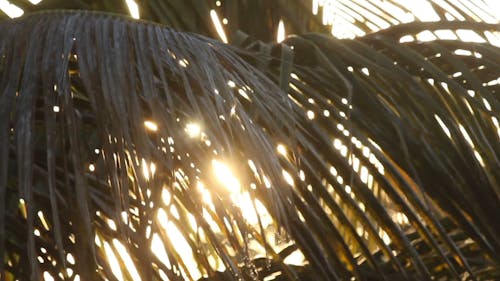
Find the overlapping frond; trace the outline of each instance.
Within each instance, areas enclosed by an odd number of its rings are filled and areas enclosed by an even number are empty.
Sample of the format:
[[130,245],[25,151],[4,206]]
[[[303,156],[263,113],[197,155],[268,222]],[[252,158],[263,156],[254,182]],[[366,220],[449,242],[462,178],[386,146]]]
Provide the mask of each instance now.
[[[209,280],[259,280],[272,275],[278,280],[420,280],[468,278],[482,280],[498,278],[500,245],[495,217],[499,204],[499,157],[498,48],[486,43],[443,41],[399,43],[401,37],[433,28],[417,24],[383,32],[355,40],[339,40],[317,34],[288,37],[284,45],[252,43],[244,51],[197,35],[176,32],[151,23],[137,22],[106,14],[61,12],[32,15],[15,21],[0,23],[0,87],[0,171],[0,244],[6,253],[0,263],[11,277],[29,279],[46,273],[57,279],[105,280],[103,278],[193,280],[203,277]],[[498,30],[496,25],[478,24],[473,27],[479,35]],[[293,255],[303,256],[302,264],[292,264],[287,258]]]

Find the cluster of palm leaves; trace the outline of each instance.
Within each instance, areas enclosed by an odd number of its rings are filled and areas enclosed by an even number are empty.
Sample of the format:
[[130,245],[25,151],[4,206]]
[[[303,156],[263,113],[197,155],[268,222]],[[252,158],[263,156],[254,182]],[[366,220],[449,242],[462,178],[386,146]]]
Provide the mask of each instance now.
[[[126,1],[46,0],[37,5],[21,1],[9,1],[24,9],[26,16],[0,21],[0,280],[485,280],[500,279],[500,150],[499,49],[494,45],[500,31],[498,24],[481,21],[478,15],[449,1],[429,1],[444,21],[447,6],[458,21],[400,23],[386,13],[370,15],[360,8],[356,26],[368,35],[349,40],[333,38],[319,16],[309,12],[318,1],[137,1],[142,20],[129,19]],[[225,27],[229,44],[222,43],[210,17],[211,11],[217,11],[230,21]],[[273,43],[280,18],[285,20],[288,33],[295,33],[280,43]],[[436,35],[445,29],[457,39],[420,40],[423,33]],[[369,21],[379,16],[396,26],[378,31]],[[477,41],[457,40],[463,32],[474,35]],[[353,8],[349,1],[338,2],[342,12]],[[404,10],[398,1],[387,1]]]

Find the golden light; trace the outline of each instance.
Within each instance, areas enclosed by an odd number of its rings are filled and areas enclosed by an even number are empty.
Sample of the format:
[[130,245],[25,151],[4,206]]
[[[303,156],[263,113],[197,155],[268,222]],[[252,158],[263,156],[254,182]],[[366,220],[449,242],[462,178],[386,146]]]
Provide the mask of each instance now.
[[234,175],[230,168],[225,164],[219,161],[214,159],[212,163],[214,174],[216,178],[226,189],[232,193],[237,193],[239,192],[241,187],[239,181]]
[[211,11],[210,9],[210,16],[218,34],[220,38],[224,43],[228,43],[228,41],[225,32],[219,19],[218,15],[216,11],[212,9]]
[[122,281],[124,280],[122,271],[117,258],[114,252],[109,244],[105,240],[104,242],[104,249],[106,254],[107,260],[111,268],[111,270],[113,274],[116,278],[117,280]]
[[147,120],[143,122],[145,123],[144,124],[147,129],[151,131],[157,131],[158,129],[158,128],[157,124],[151,121]]
[[139,19],[140,17],[139,12],[139,8],[137,4],[134,0],[126,0],[126,3],[130,12],[132,18]]
[[185,130],[189,137],[192,138],[196,138],[200,136],[201,132],[201,128],[199,124],[195,123],[188,123],[186,126]]
[[271,216],[264,205],[262,204],[260,200],[256,199],[252,200],[249,192],[244,192],[233,197],[233,202],[241,209],[242,215],[249,224],[253,225],[257,225],[259,222],[259,216],[263,226],[266,227],[272,224],[273,220]]
[[125,247],[119,240],[115,239],[113,239],[113,244],[115,248],[118,252],[121,258],[124,262],[127,270],[132,278],[132,280],[141,280],[140,276],[130,256]]
[[42,211],[38,211],[37,214],[43,226],[46,230],[49,230],[49,226],[46,220]]
[[388,245],[392,242],[388,234],[384,230],[380,230],[381,237],[383,241],[386,245]]
[[25,202],[26,201],[22,198],[20,198],[19,201],[19,207],[22,215],[26,220],[27,216],[27,210]]
[[192,249],[182,233],[172,221],[170,221],[165,225],[161,225],[165,228],[168,238],[169,236],[170,241],[174,241],[173,246],[178,254],[182,256],[183,262],[184,262],[189,273],[194,280],[198,280],[202,275],[198,269],[198,265],[193,255]]
[[165,264],[165,266],[169,269],[171,269],[171,267],[167,252],[166,253],[165,247],[161,239],[158,235],[159,234],[154,233],[152,237],[151,246],[151,250],[155,256],[157,256],[160,261]]
[[252,200],[249,193],[247,192],[243,192],[245,193],[239,194],[232,201],[239,207],[241,211],[243,216],[247,222],[253,225],[257,224],[258,223],[258,219],[256,211],[253,206]]
[[281,43],[285,38],[285,29],[284,25],[283,20],[280,19],[278,26],[277,37],[277,43]]

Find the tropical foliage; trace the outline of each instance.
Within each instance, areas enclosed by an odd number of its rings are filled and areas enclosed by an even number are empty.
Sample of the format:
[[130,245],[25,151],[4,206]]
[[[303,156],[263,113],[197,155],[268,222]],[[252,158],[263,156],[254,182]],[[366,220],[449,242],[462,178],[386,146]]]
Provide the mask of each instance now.
[[[379,1],[363,1],[381,7],[370,12],[349,2],[338,2],[338,11],[358,12],[354,25],[366,35],[352,39],[334,38],[322,13],[332,6],[322,1],[138,1],[141,21],[120,15],[129,13],[124,1],[66,1],[46,0],[36,6],[24,1],[11,1],[26,11],[25,17],[0,21],[0,280],[360,280],[494,280],[500,278],[500,225],[498,221],[500,194],[499,57],[499,26],[490,12],[449,1],[431,2],[441,22],[406,22],[395,13],[388,14]],[[229,45],[208,37],[220,38],[222,31],[213,24],[218,11],[230,23],[224,27]],[[291,35],[274,44],[280,18]],[[412,11],[394,1],[386,1],[407,14]],[[103,11],[42,11],[60,8]],[[381,19],[395,26],[386,28]]]

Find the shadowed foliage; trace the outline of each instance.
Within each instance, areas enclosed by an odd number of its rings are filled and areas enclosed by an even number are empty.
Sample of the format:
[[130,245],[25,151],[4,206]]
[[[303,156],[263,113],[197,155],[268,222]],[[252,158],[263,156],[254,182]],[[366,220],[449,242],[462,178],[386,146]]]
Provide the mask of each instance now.
[[[274,276],[276,280],[494,280],[499,278],[500,232],[497,216],[500,196],[499,152],[500,146],[498,83],[500,50],[488,43],[488,33],[498,31],[498,25],[475,22],[410,23],[351,40],[340,40],[316,32],[289,36],[282,44],[265,43],[271,38],[238,32],[245,19],[230,32],[232,47],[200,35],[178,32],[158,24],[99,12],[58,11],[37,13],[0,23],[0,245],[0,275],[3,280],[36,280],[48,273],[57,280],[134,280],[139,276],[144,280],[260,280]],[[405,36],[444,28],[454,30],[474,30],[486,43],[475,43],[450,40],[399,42]],[[215,36],[210,23],[198,23],[184,29]],[[111,10],[89,1],[74,1],[78,7]],[[151,5],[198,5],[184,2],[145,1]],[[299,253],[305,257],[301,264],[292,264],[286,259]],[[162,15],[161,23],[176,27],[172,19]],[[153,16],[163,10],[157,7],[144,14]],[[256,1],[253,9],[261,9],[265,1]],[[199,5],[200,11],[208,15],[209,8]],[[192,21],[209,21],[201,16]],[[121,279],[115,268],[121,267]],[[221,176],[216,172],[230,170]]]

